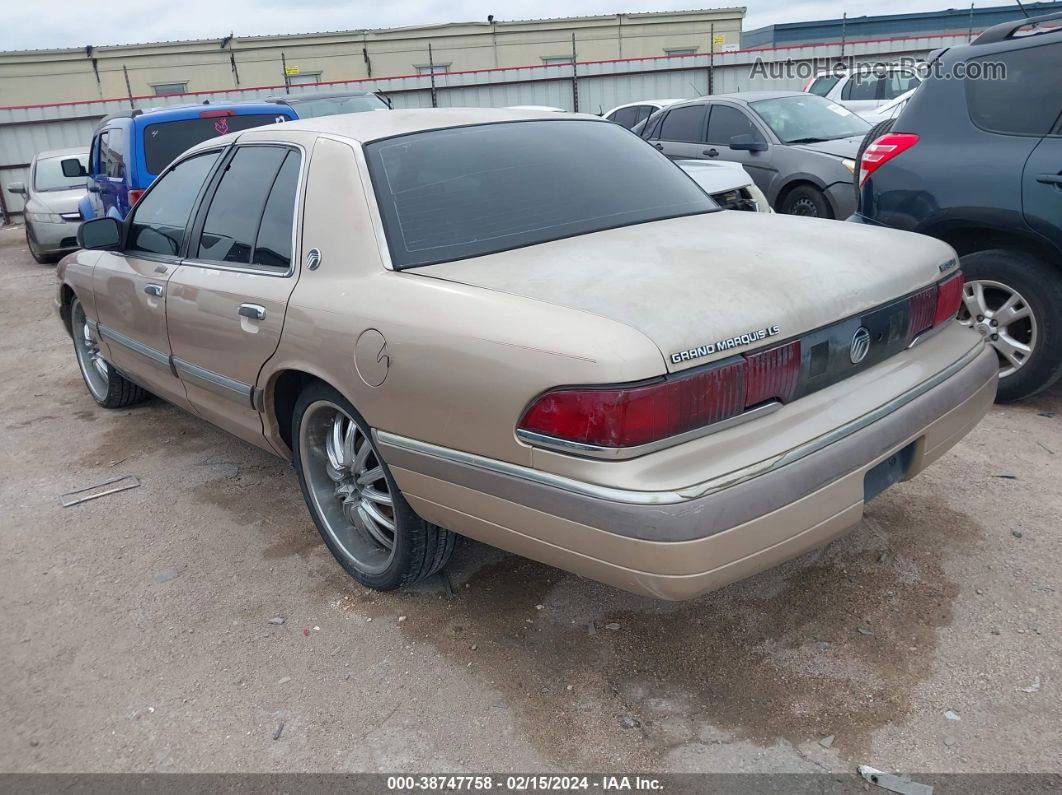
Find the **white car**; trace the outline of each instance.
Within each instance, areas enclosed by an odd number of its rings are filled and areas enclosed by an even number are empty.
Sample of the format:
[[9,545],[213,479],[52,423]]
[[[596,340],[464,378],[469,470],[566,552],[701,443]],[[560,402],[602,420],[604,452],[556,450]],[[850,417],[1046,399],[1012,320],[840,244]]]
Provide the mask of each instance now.
[[654,113],[661,109],[685,100],[681,98],[673,98],[669,99],[663,99],[645,100],[626,104],[615,107],[603,115],[605,119],[621,125],[627,129],[631,129]]
[[876,110],[859,113],[860,116],[873,125],[889,119],[895,119],[904,108],[916,89],[911,89],[893,100],[880,107]]
[[672,161],[684,171],[710,196],[725,209],[739,210],[766,213],[773,212],[764,194],[754,183],[751,177],[741,164],[735,162],[686,159]]
[[886,104],[917,87],[922,82],[913,69],[907,66],[892,65],[869,73],[858,71],[851,73],[835,70],[823,71],[807,82],[803,90],[829,99],[861,115],[867,112],[874,112]]

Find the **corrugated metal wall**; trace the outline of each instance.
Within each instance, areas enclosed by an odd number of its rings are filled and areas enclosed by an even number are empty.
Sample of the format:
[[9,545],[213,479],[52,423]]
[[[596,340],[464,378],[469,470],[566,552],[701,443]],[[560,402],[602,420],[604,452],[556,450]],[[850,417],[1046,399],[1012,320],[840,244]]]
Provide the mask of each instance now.
[[[863,61],[892,61],[902,57],[921,57],[933,49],[965,43],[967,37],[950,35],[835,44],[585,63],[574,65],[578,80],[572,81],[572,65],[535,66],[440,74],[435,77],[435,105],[442,107],[499,107],[511,105],[544,105],[576,110],[592,113],[602,113],[617,105],[644,99],[686,97],[751,90],[802,89],[803,78],[771,79],[749,75],[758,58],[767,63],[824,66],[842,57]],[[285,91],[282,85],[258,88],[160,97],[138,97],[53,105],[0,108],[0,188],[9,215],[22,211],[22,197],[5,191],[11,182],[28,180],[28,163],[38,151],[89,144],[97,121],[107,114],[135,107],[145,109],[209,101],[213,103],[254,100]],[[432,108],[431,77],[415,75],[290,88],[291,94],[328,90],[375,90],[389,94],[396,108]]]

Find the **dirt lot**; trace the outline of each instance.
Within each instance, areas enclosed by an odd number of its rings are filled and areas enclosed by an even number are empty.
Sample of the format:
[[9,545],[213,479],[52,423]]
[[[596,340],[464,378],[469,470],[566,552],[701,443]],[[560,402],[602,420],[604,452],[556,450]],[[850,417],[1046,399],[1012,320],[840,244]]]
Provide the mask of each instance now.
[[[291,467],[160,401],[113,413],[96,407],[81,382],[70,342],[53,313],[53,270],[31,262],[19,227],[0,231],[0,423],[0,597],[3,625],[0,659],[0,771],[406,771],[415,770],[790,771],[851,770],[859,763],[907,771],[1049,771],[1062,762],[1062,391],[993,411],[973,434],[926,474],[879,497],[856,532],[821,551],[691,603],[667,604],[637,598],[532,562],[466,542],[444,576],[411,593],[376,594],[349,580],[326,552],[303,506]],[[59,507],[59,494],[126,473],[138,476],[143,486],[70,509]]]

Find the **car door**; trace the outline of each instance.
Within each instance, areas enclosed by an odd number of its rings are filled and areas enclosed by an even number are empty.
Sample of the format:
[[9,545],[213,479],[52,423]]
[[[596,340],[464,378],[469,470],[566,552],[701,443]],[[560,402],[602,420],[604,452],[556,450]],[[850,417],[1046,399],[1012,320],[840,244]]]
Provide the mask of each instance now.
[[100,143],[99,170],[96,182],[98,188],[102,215],[120,220],[124,219],[129,211],[126,157],[127,143],[127,131],[120,126],[112,126],[101,131],[99,138]]
[[674,107],[667,111],[654,133],[655,138],[650,139],[651,143],[671,159],[704,159],[707,155],[704,143],[707,105],[703,103]]
[[[770,143],[768,136],[759,123],[745,110],[739,106],[713,102],[710,106],[706,138],[708,159],[716,159],[739,163],[743,165],[758,187],[765,192],[777,173],[777,168],[773,164],[775,147]],[[735,150],[730,148],[731,139],[737,136],[751,136],[752,141],[767,145],[766,151]]]
[[1062,250],[1062,121],[1052,135],[1046,137],[1039,143],[1026,163],[1023,178],[1023,204],[1026,220],[1033,229],[1051,239],[1055,246]]
[[160,177],[145,195],[126,224],[123,251],[103,251],[93,271],[93,287],[100,338],[106,347],[107,361],[150,391],[178,405],[189,407],[185,391],[172,365],[168,339],[165,296],[169,280],[176,269],[196,202],[220,156],[220,149],[183,160]]
[[279,343],[287,302],[297,279],[296,202],[300,190],[303,155],[301,149],[293,146],[254,143],[235,146],[219,169],[198,212],[185,259],[170,279],[166,308],[172,359],[195,411],[227,431],[250,441],[262,440],[262,424],[256,405],[255,385],[260,371]]

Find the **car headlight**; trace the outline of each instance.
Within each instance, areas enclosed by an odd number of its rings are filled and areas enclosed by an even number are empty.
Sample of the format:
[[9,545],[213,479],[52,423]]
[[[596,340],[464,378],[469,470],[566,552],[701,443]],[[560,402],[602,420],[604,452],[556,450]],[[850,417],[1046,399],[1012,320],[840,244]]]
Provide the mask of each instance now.
[[39,223],[62,223],[63,219],[60,214],[50,213],[28,212],[26,214],[27,220]]
[[851,173],[854,174],[856,169],[856,163],[854,160],[845,158],[841,161],[843,166]]

